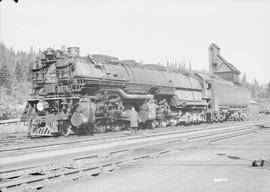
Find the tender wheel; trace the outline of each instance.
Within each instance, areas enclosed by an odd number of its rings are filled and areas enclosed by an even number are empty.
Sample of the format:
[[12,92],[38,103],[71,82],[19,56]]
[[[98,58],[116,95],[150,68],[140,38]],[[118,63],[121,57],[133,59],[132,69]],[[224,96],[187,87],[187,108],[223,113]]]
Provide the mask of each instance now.
[[219,114],[217,114],[216,117],[216,122],[221,122],[222,120],[222,116]]
[[206,122],[206,115],[200,115],[201,119],[201,122]]
[[59,126],[59,133],[64,136],[66,137],[67,135],[68,137],[71,131],[72,126],[69,121],[62,121]]
[[188,116],[187,115],[186,122],[185,121],[186,125],[190,125],[192,122],[191,123],[191,118],[192,117]]
[[247,118],[245,114],[241,114],[241,121],[245,121]]
[[158,127],[158,122],[154,120],[154,121],[151,122],[152,127],[154,128]]
[[226,116],[222,115],[220,117],[220,122],[221,122],[225,121],[225,117]]
[[232,114],[229,118],[230,121],[233,121],[234,120],[234,116]]

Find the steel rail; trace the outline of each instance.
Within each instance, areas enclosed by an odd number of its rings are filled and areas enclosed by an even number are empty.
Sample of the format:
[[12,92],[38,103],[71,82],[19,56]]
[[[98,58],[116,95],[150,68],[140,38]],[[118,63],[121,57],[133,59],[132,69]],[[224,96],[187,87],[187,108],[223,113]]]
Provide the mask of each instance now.
[[[14,137],[0,138],[0,146],[6,146],[9,144],[18,144],[31,143],[36,142],[34,143],[41,142],[47,141],[45,142],[51,141],[66,140],[77,139],[78,136],[76,135],[72,135],[68,137],[53,137],[47,138],[49,137],[43,138],[30,138],[26,136],[18,137]],[[102,133],[96,133],[95,136],[98,136],[106,134],[105,137],[109,137],[112,135],[122,133],[128,130],[122,130],[118,132]],[[152,132],[156,132],[156,130],[161,131],[165,129],[161,128],[157,128],[152,130]],[[227,126],[227,124],[231,124],[234,122],[225,122],[220,126]],[[183,129],[184,126],[175,126],[182,129]],[[166,127],[167,130],[169,130],[174,127]],[[194,125],[197,126],[202,126],[206,124],[200,124],[198,125]],[[89,135],[83,135],[83,137],[87,136]],[[93,137],[91,134],[90,137]],[[244,122],[239,122],[242,123]],[[215,125],[217,125],[216,123]]]
[[[207,133],[194,135],[187,137],[185,142],[183,142],[182,138],[174,139],[172,140],[170,139],[157,144],[150,142],[151,146],[154,145],[161,145],[167,149],[161,149],[161,150],[144,154],[137,154],[128,156],[124,155],[125,158],[122,156],[116,160],[112,158],[101,158],[98,154],[94,155],[84,156],[73,158],[72,157],[71,161],[91,160],[97,158],[97,162],[87,162],[78,166],[72,164],[66,165],[65,169],[62,170],[56,167],[52,168],[59,171],[51,172],[48,171],[43,174],[37,175],[31,174],[29,175],[33,177],[25,178],[21,176],[15,177],[17,176],[13,175],[13,179],[6,177],[7,181],[0,184],[0,189],[2,188],[4,190],[20,185],[26,184],[30,186],[29,184],[34,183],[35,187],[31,186],[36,189],[52,183],[54,183],[48,180],[60,180],[73,180],[80,177],[83,173],[91,176],[95,176],[105,171],[111,171],[115,169],[119,164],[121,164],[140,159],[158,156],[162,154],[167,153],[174,150],[178,150],[183,148],[183,144],[192,143],[200,143],[204,141],[214,142],[226,139],[231,138],[237,137],[266,130],[257,127],[254,129],[251,124],[250,126],[240,129],[233,129],[213,132],[213,131]],[[133,148],[125,148],[109,151],[108,154],[111,155],[125,153],[131,153],[136,149],[143,147],[141,146],[133,146]],[[21,169],[16,171],[18,171],[18,175],[25,173],[25,170]],[[13,170],[6,170],[6,174],[11,173]],[[65,166],[62,164],[61,167]],[[177,143],[180,145],[178,147]],[[70,177],[69,179],[66,177]],[[38,172],[37,170],[34,171]]]
[[[69,137],[64,137],[36,138],[29,138],[25,136],[21,137],[18,137],[10,136],[7,138],[0,138],[0,147],[3,147],[8,148],[9,145],[13,145],[20,144],[20,145],[37,143],[46,142],[48,145],[48,142],[59,142],[65,140],[63,141],[73,140],[75,139],[80,142],[81,138],[78,137],[81,137],[76,135],[72,135]],[[125,130],[119,132],[101,133],[97,133],[94,137],[91,135],[89,140],[96,140],[96,137],[101,136],[101,139],[121,137],[117,135],[122,134]],[[220,123],[215,123],[212,125],[223,127],[227,126],[231,124],[236,124],[235,122],[231,122],[230,121],[226,122]],[[153,130],[150,131],[152,132],[162,132],[163,130],[167,131],[168,130],[176,128],[174,127],[166,127],[166,129],[161,128],[157,128]],[[259,122],[261,120],[247,120],[249,121],[242,122],[238,122],[236,123],[238,124],[242,124],[246,122],[252,122],[257,121]],[[206,125],[204,124],[198,124],[200,125],[194,125],[197,127]],[[188,128],[183,128],[183,126],[181,126],[180,130],[187,129],[191,129],[187,127]],[[82,137],[87,137],[89,135],[85,135]],[[179,128],[179,125],[175,127]]]
[[[55,140],[57,142],[55,143],[47,143],[40,145],[34,145],[23,147],[13,147],[15,146],[9,147],[5,146],[4,148],[0,148],[0,156],[3,156],[4,154],[16,152],[16,154],[21,153],[26,153],[28,149],[30,153],[31,152],[34,152],[41,151],[45,149],[54,149],[58,147],[63,147],[63,145],[69,145],[73,144],[77,145],[84,144],[89,144],[93,145],[108,142],[112,142],[116,140],[122,139],[123,140],[130,140],[134,139],[150,137],[169,134],[174,134],[191,132],[195,132],[208,129],[216,129],[220,128],[221,129],[227,126],[222,124],[218,126],[213,125],[205,127],[200,127],[192,128],[188,127],[184,129],[182,128],[178,130],[173,131],[167,130],[165,131],[148,133],[144,135],[140,135],[135,137],[134,136],[122,135],[116,135],[116,136],[95,138],[79,139],[68,141],[64,140],[64,142]],[[260,121],[254,121],[252,122],[242,122],[231,126],[236,127],[243,125],[247,125],[256,123],[260,123]]]

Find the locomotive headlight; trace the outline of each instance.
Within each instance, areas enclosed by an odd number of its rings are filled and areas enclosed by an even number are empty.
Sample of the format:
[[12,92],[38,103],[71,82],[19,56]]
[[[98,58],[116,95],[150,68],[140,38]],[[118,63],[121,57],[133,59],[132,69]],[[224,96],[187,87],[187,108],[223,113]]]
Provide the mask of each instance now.
[[45,106],[43,102],[38,102],[36,108],[37,106],[37,110],[41,112],[42,111],[44,110]]

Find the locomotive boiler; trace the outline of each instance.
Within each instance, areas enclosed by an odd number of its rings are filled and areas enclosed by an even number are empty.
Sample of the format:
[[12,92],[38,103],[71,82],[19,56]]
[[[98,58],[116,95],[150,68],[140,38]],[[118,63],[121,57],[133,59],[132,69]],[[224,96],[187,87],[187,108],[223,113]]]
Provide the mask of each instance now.
[[[233,112],[228,113],[228,108],[232,107],[228,101],[232,99],[234,100],[236,95],[242,94],[241,90],[233,93],[229,96],[220,97],[221,92],[215,94],[215,89],[219,88],[218,81],[211,81],[202,75],[196,74],[185,75],[181,73],[176,73],[168,72],[165,67],[154,65],[142,65],[132,60],[120,60],[117,58],[104,55],[89,55],[85,57],[80,56],[79,52],[79,48],[73,47],[66,50],[60,50],[48,49],[43,52],[41,52],[36,62],[36,66],[33,70],[33,88],[32,97],[28,102],[25,113],[29,118],[29,135],[33,136],[56,135],[60,134],[68,136],[71,132],[77,133],[84,132],[104,132],[108,130],[117,131],[127,127],[129,123],[129,118],[123,114],[133,106],[138,113],[140,125],[152,128],[159,126],[175,125],[181,122],[188,124],[193,123],[205,122],[206,118],[206,110],[210,107],[213,114],[213,119],[224,120],[219,118],[221,115],[228,119]],[[245,109],[246,103],[239,104],[238,95],[235,107],[239,113],[239,105]],[[225,84],[230,87],[234,87],[236,85],[230,84]]]

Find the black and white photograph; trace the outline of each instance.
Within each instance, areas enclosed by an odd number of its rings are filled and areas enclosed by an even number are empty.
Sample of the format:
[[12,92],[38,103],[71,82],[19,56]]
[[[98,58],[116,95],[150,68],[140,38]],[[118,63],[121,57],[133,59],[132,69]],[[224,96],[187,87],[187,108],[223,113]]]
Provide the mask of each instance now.
[[194,192],[270,192],[270,0],[52,0],[0,0],[0,192]]

